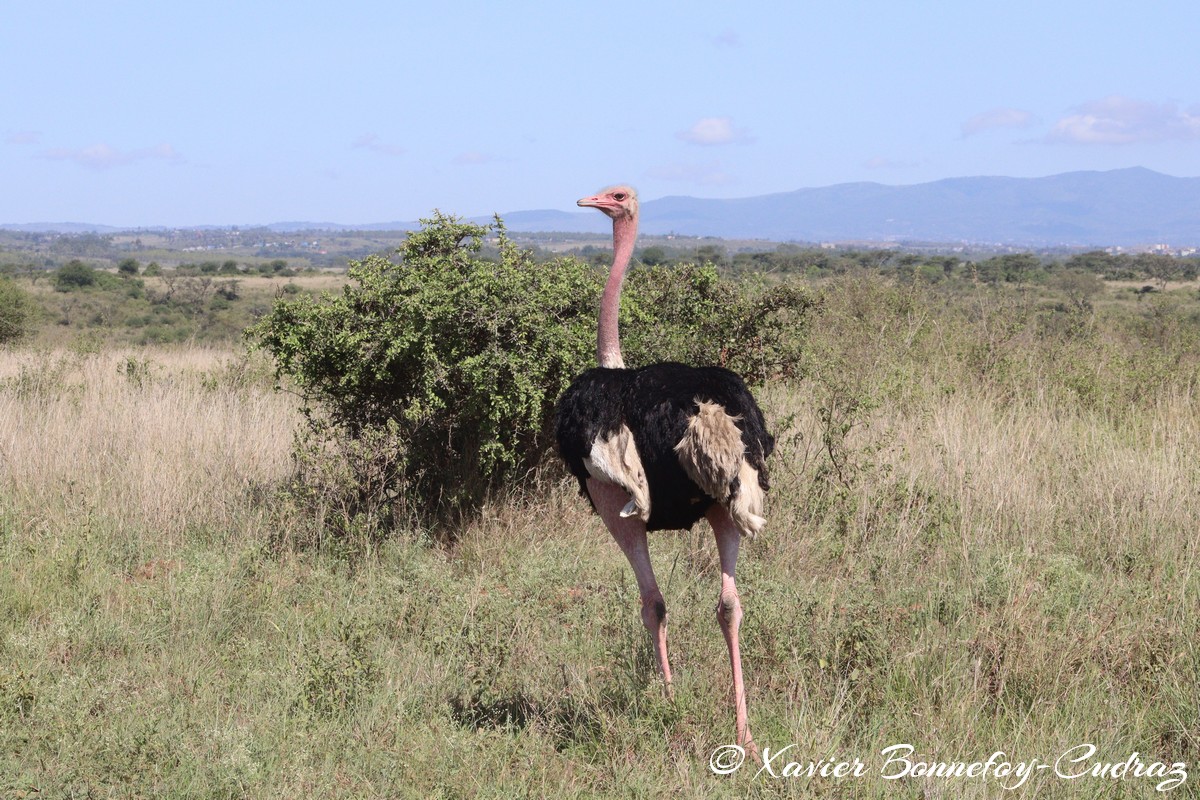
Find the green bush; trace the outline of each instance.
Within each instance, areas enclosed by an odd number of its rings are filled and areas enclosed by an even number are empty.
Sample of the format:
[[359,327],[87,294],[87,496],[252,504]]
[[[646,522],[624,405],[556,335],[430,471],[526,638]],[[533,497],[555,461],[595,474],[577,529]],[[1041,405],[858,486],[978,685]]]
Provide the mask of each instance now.
[[80,289],[92,286],[97,282],[97,274],[94,268],[78,260],[72,260],[58,270],[55,274],[54,278],[56,289],[60,291],[68,291],[74,289]]
[[27,294],[14,282],[6,278],[0,278],[0,345],[20,339],[28,332],[28,325],[33,313],[34,307]]
[[[330,486],[337,495],[361,485],[355,497],[338,501],[339,531],[356,531],[363,520],[456,516],[474,508],[491,490],[521,484],[548,452],[556,400],[579,372],[594,365],[596,313],[605,273],[571,257],[540,263],[512,242],[497,219],[498,256],[490,261],[480,254],[490,229],[438,213],[408,236],[395,261],[376,255],[350,265],[350,282],[339,295],[282,297],[247,336],[274,357],[278,377],[291,379],[302,397],[311,432],[301,437],[293,499],[319,498],[323,513],[330,509]],[[794,336],[809,301],[806,295],[783,286],[752,297],[719,280],[711,268],[686,267],[632,273],[625,297],[627,360],[630,366],[669,358],[742,367],[754,378],[788,372]],[[363,457],[363,439],[388,443],[368,448],[386,463]],[[320,463],[332,454],[343,465],[335,469]],[[330,485],[311,479],[333,474]]]
[[401,461],[398,469],[381,470],[397,477],[399,496],[419,511],[457,511],[468,507],[490,489],[519,476],[535,465],[546,443],[544,433],[558,395],[591,357],[595,336],[587,311],[597,296],[598,279],[588,267],[570,259],[534,266],[529,254],[514,246],[500,227],[500,257],[493,263],[478,256],[488,229],[439,214],[405,240],[398,264],[378,254],[350,265],[351,282],[340,295],[317,299],[304,294],[283,298],[251,331],[252,338],[275,358],[278,375],[291,377],[305,399],[304,411],[317,431],[357,439],[394,421],[402,448],[381,448]]
[[759,292],[745,282],[737,283],[721,279],[714,265],[683,265],[634,270],[628,275],[622,299],[622,349],[625,362],[632,367],[667,360],[696,365],[718,365],[734,370],[753,385],[776,379],[795,377],[800,365],[800,346],[815,301],[809,292],[794,283],[781,283]]

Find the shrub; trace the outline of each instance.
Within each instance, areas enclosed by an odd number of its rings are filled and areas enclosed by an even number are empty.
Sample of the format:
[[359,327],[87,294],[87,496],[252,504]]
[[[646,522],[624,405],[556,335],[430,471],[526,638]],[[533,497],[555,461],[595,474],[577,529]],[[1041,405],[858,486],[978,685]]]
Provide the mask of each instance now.
[[225,300],[231,302],[240,299],[240,290],[239,292],[240,281],[235,279],[219,282],[216,287],[216,295]]
[[0,345],[20,339],[28,332],[28,325],[33,313],[33,304],[26,293],[14,282],[6,278],[0,278]]
[[[351,265],[349,283],[339,295],[282,297],[247,335],[275,358],[277,376],[290,378],[299,389],[311,430],[298,457],[298,476],[335,475],[335,494],[362,484],[355,497],[337,502],[341,521],[456,515],[473,509],[493,489],[521,484],[547,453],[555,402],[575,375],[594,364],[596,313],[604,272],[571,257],[535,264],[531,253],[516,247],[497,218],[498,256],[488,261],[480,253],[489,229],[438,213],[404,241],[397,262],[376,254]],[[793,336],[808,302],[807,295],[783,286],[752,297],[721,281],[711,268],[688,267],[632,273],[625,297],[627,364],[672,358],[701,363],[726,363],[746,370],[753,380],[788,372]],[[292,497],[320,497],[323,515],[330,503],[329,485],[302,486]],[[322,454],[353,453],[340,470],[319,467]],[[384,463],[364,458],[363,440],[388,443],[371,449]]]
[[399,250],[399,264],[377,254],[350,265],[351,282],[340,295],[318,299],[304,294],[283,298],[249,334],[275,358],[278,375],[292,378],[305,399],[304,412],[316,429],[355,440],[394,421],[403,449],[385,448],[402,462],[395,472],[403,496],[424,511],[463,511],[492,488],[517,477],[535,464],[545,445],[544,432],[558,395],[590,358],[595,339],[586,312],[597,296],[597,279],[586,266],[569,258],[537,266],[500,231],[499,261],[487,261],[478,256],[488,229],[439,214],[410,236]]
[[622,353],[629,367],[669,360],[698,365],[719,365],[739,373],[751,384],[761,384],[771,379],[794,378],[800,366],[800,347],[814,301],[809,292],[793,283],[781,283],[758,293],[746,285],[722,280],[714,266],[685,264],[674,267],[658,267],[630,272],[622,299]]
[[58,270],[54,278],[56,289],[60,291],[67,291],[89,287],[95,284],[97,280],[95,269],[78,260],[72,260]]

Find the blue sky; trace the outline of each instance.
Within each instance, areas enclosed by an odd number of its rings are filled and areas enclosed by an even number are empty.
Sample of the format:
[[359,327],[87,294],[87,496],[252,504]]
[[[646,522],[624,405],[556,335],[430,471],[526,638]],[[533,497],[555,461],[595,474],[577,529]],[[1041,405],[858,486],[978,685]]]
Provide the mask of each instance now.
[[633,182],[645,198],[675,195],[736,197],[856,181],[909,184],[965,175],[1039,176],[1068,171],[1143,166],[1177,176],[1200,176],[1200,4],[1196,0],[943,2],[737,3],[725,2],[354,2],[64,2],[10,3],[0,24],[0,222],[79,221],[118,225],[253,224],[293,220],[363,223],[414,219],[436,209],[466,215],[540,208],[572,209],[576,198],[615,181]]

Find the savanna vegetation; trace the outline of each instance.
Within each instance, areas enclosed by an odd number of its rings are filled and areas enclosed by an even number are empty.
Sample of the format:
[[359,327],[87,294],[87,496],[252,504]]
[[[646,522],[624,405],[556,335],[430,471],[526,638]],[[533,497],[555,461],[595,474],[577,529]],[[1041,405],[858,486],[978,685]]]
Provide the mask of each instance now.
[[669,609],[676,696],[663,699],[627,563],[546,451],[544,427],[558,389],[590,357],[601,276],[582,258],[526,253],[504,235],[438,216],[390,257],[367,256],[342,275],[255,276],[133,266],[102,269],[75,255],[51,272],[0,279],[0,330],[14,330],[0,354],[0,796],[27,797],[1001,797],[1148,797],[1161,778],[1059,778],[1041,771],[1012,793],[997,779],[879,778],[882,748],[907,741],[921,760],[978,761],[1001,749],[1011,761],[1049,761],[1085,741],[1098,747],[1094,762],[1185,762],[1189,776],[1172,794],[1194,792],[1200,751],[1197,524],[1200,519],[1200,296],[1182,258],[1165,280],[1033,257],[994,263],[898,253],[808,253],[826,268],[679,265],[672,257],[632,273],[622,320],[627,362],[673,357],[727,364],[749,375],[778,438],[767,531],[744,547],[739,569],[751,723],[761,747],[794,746],[786,760],[863,760],[874,773],[855,779],[754,777],[755,766],[718,778],[709,756],[733,737],[725,648],[713,615],[719,571],[709,531],[657,535],[651,549]]

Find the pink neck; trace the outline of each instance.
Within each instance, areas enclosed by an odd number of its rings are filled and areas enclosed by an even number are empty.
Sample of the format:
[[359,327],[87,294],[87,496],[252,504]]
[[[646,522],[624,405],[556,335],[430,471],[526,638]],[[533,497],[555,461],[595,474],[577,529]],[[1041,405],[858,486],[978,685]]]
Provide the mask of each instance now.
[[638,218],[621,216],[613,220],[614,259],[601,300],[599,315],[597,346],[598,363],[601,367],[624,368],[620,347],[618,321],[620,305],[620,296],[624,277],[632,256],[637,233]]

